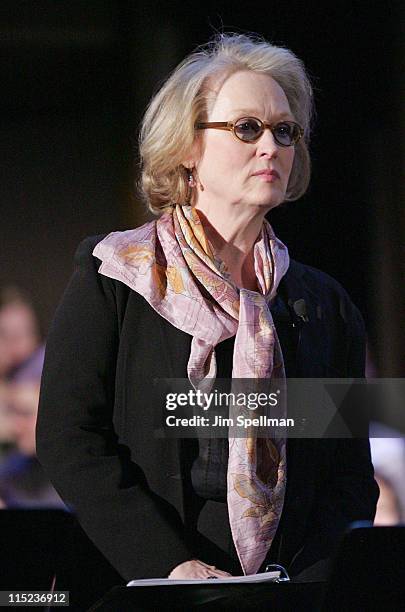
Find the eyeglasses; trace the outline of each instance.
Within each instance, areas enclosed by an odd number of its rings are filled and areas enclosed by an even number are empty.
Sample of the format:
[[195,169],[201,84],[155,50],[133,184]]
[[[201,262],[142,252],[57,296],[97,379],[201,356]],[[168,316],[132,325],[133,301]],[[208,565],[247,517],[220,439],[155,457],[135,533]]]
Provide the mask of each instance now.
[[270,129],[277,144],[284,147],[288,147],[297,144],[304,134],[303,128],[295,122],[289,121],[282,121],[275,124],[270,124],[254,117],[243,117],[233,122],[204,122],[196,124],[196,129],[219,129],[231,131],[234,136],[240,141],[248,143],[253,143],[257,142],[266,129]]

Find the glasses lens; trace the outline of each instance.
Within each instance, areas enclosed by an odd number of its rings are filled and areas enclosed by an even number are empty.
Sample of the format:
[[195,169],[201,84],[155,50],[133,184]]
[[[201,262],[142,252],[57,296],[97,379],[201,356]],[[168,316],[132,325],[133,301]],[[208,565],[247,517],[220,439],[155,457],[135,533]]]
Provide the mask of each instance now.
[[263,131],[263,126],[261,122],[257,119],[248,117],[240,119],[235,123],[234,130],[235,134],[240,140],[248,142],[252,142],[258,139]]
[[281,122],[274,126],[272,130],[275,139],[277,143],[283,146],[290,146],[294,144],[299,140],[300,136],[300,130],[298,125],[294,123],[290,122]]

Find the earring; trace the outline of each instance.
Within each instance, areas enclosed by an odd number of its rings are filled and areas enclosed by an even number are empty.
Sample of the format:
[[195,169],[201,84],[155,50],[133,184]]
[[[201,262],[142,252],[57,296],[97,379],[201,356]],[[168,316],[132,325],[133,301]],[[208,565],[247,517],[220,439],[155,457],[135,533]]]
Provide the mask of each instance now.
[[188,185],[190,189],[192,189],[196,187],[196,182],[193,173],[193,168],[187,168]]

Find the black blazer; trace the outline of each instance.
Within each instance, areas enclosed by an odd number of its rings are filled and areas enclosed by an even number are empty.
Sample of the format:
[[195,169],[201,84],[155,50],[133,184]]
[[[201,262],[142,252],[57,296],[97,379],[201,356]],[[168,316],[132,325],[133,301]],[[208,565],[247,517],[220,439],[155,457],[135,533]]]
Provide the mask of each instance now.
[[[153,437],[155,397],[152,382],[154,378],[185,378],[192,337],[174,327],[154,311],[145,299],[122,283],[98,274],[99,261],[91,253],[102,236],[86,238],[79,246],[76,255],[76,269],[58,308],[48,336],[37,426],[37,451],[39,459],[60,495],[74,510],[88,535],[125,579],[164,576],[176,565],[191,558],[199,558],[222,569],[238,571],[223,550],[197,531],[188,504],[192,447],[190,442]],[[378,489],[373,477],[368,439],[348,439],[310,440],[289,439],[287,443],[287,491],[280,523],[268,557],[286,566],[292,575],[320,578],[319,569],[329,557],[341,534],[350,521],[374,518]],[[365,345],[364,327],[360,314],[340,285],[326,274],[291,260],[290,268],[280,284],[280,293],[287,301],[305,300],[309,322],[303,325],[296,358],[301,377],[339,376],[360,377],[364,375]]]

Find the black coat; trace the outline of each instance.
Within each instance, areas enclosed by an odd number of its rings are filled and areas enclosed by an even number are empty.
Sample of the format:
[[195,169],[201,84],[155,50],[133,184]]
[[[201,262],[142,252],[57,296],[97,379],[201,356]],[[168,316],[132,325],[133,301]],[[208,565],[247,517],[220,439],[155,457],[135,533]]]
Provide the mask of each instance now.
[[[100,261],[92,255],[93,248],[102,238],[98,236],[84,240],[77,250],[75,272],[58,308],[48,337],[37,426],[37,454],[55,487],[65,502],[73,507],[85,531],[125,579],[165,576],[176,565],[191,558],[199,558],[224,570],[236,571],[230,558],[204,535],[196,532],[187,501],[190,494],[190,466],[193,459],[191,441],[158,438],[153,436],[155,398],[152,383],[154,378],[185,378],[192,337],[173,326],[153,310],[145,299],[122,283],[97,273]],[[292,575],[319,578],[319,569],[330,555],[341,533],[350,521],[374,518],[378,489],[373,477],[368,439],[289,440],[287,444],[287,490],[282,516],[269,558],[286,566]],[[305,300],[309,322],[303,325],[296,358],[301,377],[339,376],[360,377],[364,375],[365,345],[364,327],[360,314],[340,285],[324,273],[291,260],[290,268],[280,284],[280,292],[287,301]]]

